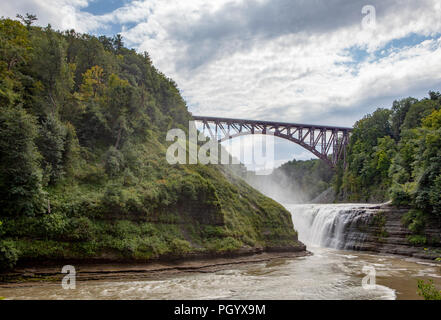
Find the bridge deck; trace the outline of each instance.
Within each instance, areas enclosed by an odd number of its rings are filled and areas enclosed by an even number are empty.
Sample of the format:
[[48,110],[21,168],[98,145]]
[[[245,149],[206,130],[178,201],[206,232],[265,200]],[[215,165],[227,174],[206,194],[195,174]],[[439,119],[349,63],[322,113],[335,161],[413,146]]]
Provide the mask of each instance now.
[[225,118],[215,117],[197,116],[193,116],[193,119],[198,121],[219,122],[230,122],[248,124],[260,125],[269,126],[284,126],[289,127],[287,126],[300,127],[306,127],[318,129],[338,130],[351,132],[354,128],[346,127],[331,126],[321,125],[305,124],[270,121],[250,120],[245,119]]
[[[193,120],[203,122],[204,128],[208,128],[211,136],[220,142],[243,135],[252,134],[270,134],[293,142],[305,148],[324,161],[331,167],[335,168],[341,158],[344,162],[344,166],[346,166],[346,157],[349,140],[353,128],[345,127],[293,123],[283,122],[225,118],[201,116],[193,116]],[[214,135],[210,126],[214,126]],[[221,136],[218,135],[220,131]]]

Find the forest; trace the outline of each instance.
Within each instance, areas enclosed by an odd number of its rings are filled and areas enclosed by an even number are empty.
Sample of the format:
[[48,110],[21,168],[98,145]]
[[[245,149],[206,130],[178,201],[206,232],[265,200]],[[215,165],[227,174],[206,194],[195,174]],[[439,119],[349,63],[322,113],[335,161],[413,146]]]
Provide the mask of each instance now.
[[423,244],[425,240],[417,236],[424,228],[428,216],[441,218],[441,93],[430,91],[429,97],[419,100],[411,97],[393,102],[391,109],[381,108],[366,116],[355,124],[349,147],[347,169],[340,163],[334,182],[334,186],[340,201],[373,202],[381,202],[391,200],[393,205],[400,207],[410,207],[409,211],[403,218],[403,222],[415,235],[415,239]]
[[168,165],[165,156],[168,144],[165,140],[168,129],[177,128],[187,131],[190,114],[175,82],[156,69],[147,53],[140,54],[125,47],[121,36],[109,37],[77,33],[73,30],[60,32],[48,27],[32,26],[37,17],[29,14],[19,20],[0,18],[0,269],[9,269],[21,263],[48,263],[61,260],[89,261],[93,260],[147,260],[193,254],[222,254],[250,248],[295,247],[299,245],[289,212],[280,205],[251,188],[222,166]]

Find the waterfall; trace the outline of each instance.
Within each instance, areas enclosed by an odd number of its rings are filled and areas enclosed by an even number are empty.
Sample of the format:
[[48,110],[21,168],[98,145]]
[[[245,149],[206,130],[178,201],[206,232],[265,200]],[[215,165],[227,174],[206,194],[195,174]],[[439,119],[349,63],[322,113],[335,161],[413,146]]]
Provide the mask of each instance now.
[[308,245],[334,248],[339,249],[357,250],[366,239],[368,235],[365,230],[373,217],[373,213],[370,209],[371,205],[341,204],[329,204],[323,205],[309,204],[307,205],[288,205],[287,207],[291,212],[294,225],[299,234],[299,240]]

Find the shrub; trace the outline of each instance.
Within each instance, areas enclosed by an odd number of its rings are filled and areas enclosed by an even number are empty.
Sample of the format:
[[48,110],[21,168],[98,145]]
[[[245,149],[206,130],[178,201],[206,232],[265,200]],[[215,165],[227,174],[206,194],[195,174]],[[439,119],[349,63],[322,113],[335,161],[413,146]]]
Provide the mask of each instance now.
[[38,218],[34,217],[28,217],[24,216],[22,217],[18,217],[13,219],[9,218],[3,220],[3,224],[2,226],[5,237],[15,238],[16,237],[25,237],[33,235],[41,235],[40,228],[40,222]]
[[158,257],[169,252],[169,247],[165,241],[158,236],[157,235],[153,235],[153,236],[145,238],[143,238],[141,242],[140,240],[140,245],[138,248],[137,253],[138,257],[144,257],[153,258]]
[[53,214],[48,214],[43,216],[41,220],[41,225],[42,231],[43,231],[47,238],[59,237],[63,235],[67,229],[68,225],[67,219],[65,215],[64,214],[56,213],[51,213]]
[[116,184],[112,184],[107,187],[102,200],[104,205],[106,209],[113,213],[123,214],[126,210],[127,201],[129,194],[119,186]]
[[43,261],[61,259],[67,258],[71,254],[70,247],[69,243],[53,240],[47,240],[25,239],[20,239],[15,241],[15,245],[18,250],[21,258],[25,260],[30,259]]
[[183,254],[187,253],[191,251],[191,246],[189,242],[188,241],[176,238],[171,241],[170,246],[173,253],[179,254]]
[[69,223],[69,231],[68,238],[74,240],[79,241],[83,241],[92,240],[93,238],[93,225],[89,218],[85,217],[80,217],[78,218],[73,218]]
[[122,153],[114,147],[112,145],[107,152],[105,156],[105,169],[107,174],[112,177],[115,176],[120,173],[123,167],[124,161],[124,157]]
[[372,225],[377,228],[377,232],[376,230],[375,234],[379,239],[380,240],[383,238],[387,238],[389,235],[386,229],[386,225],[387,219],[385,213],[386,212],[380,211],[374,217],[372,221]]
[[395,184],[391,187],[390,191],[390,195],[392,200],[392,204],[396,206],[406,206],[411,204],[412,198],[410,194],[404,190],[402,186],[397,184]]
[[115,224],[113,228],[113,232],[114,236],[120,239],[125,239],[132,235],[136,235],[136,236],[140,234],[140,229],[138,225],[130,221],[126,220],[120,220],[115,222]]
[[402,219],[402,223],[413,233],[416,234],[420,234],[424,230],[426,223],[426,215],[422,212],[418,210],[410,210],[404,215]]
[[425,236],[419,235],[410,235],[412,236],[408,236],[407,239],[410,244],[418,246],[425,245],[427,242],[427,238]]
[[15,265],[18,260],[19,256],[19,252],[16,248],[14,242],[9,240],[4,240],[0,241],[0,270],[5,270],[12,269]]
[[418,280],[418,295],[422,297],[426,300],[441,300],[441,291],[438,291],[435,287],[432,280],[431,280],[427,283],[423,280]]
[[86,242],[80,242],[76,245],[76,249],[79,251],[82,256],[89,257],[96,255],[99,248],[99,244],[95,241],[88,241]]
[[225,228],[217,226],[208,225],[203,227],[202,231],[203,236],[207,238],[218,238],[225,237],[227,234]]
[[207,246],[210,251],[219,252],[232,252],[237,250],[241,248],[242,244],[240,241],[231,237],[226,237],[228,238],[210,240],[207,245]]
[[103,182],[104,178],[106,177],[106,173],[104,168],[100,166],[96,166],[91,164],[84,164],[82,170],[78,172],[76,172],[76,174],[81,181],[85,183],[95,184],[99,184]]

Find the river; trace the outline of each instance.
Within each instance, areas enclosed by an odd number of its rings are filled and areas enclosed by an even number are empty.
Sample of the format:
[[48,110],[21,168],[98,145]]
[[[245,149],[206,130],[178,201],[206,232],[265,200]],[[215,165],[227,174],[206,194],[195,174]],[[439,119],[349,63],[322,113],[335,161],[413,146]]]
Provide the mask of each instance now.
[[[352,251],[338,250],[342,245],[339,241],[339,224],[351,222],[346,219],[339,219],[339,205],[286,205],[292,213],[294,224],[299,232],[299,237],[314,255],[290,259],[280,259],[265,263],[235,265],[221,271],[206,273],[189,273],[139,281],[78,281],[76,290],[63,290],[60,284],[47,283],[24,286],[0,287],[0,295],[9,299],[370,299],[392,300],[397,299],[418,299],[417,290],[417,279],[433,279],[436,285],[441,285],[441,266],[434,262],[388,255],[383,255]],[[365,266],[376,268],[375,286],[363,287],[362,280],[366,275],[362,270]],[[330,237],[330,227],[334,223],[334,231]]]

